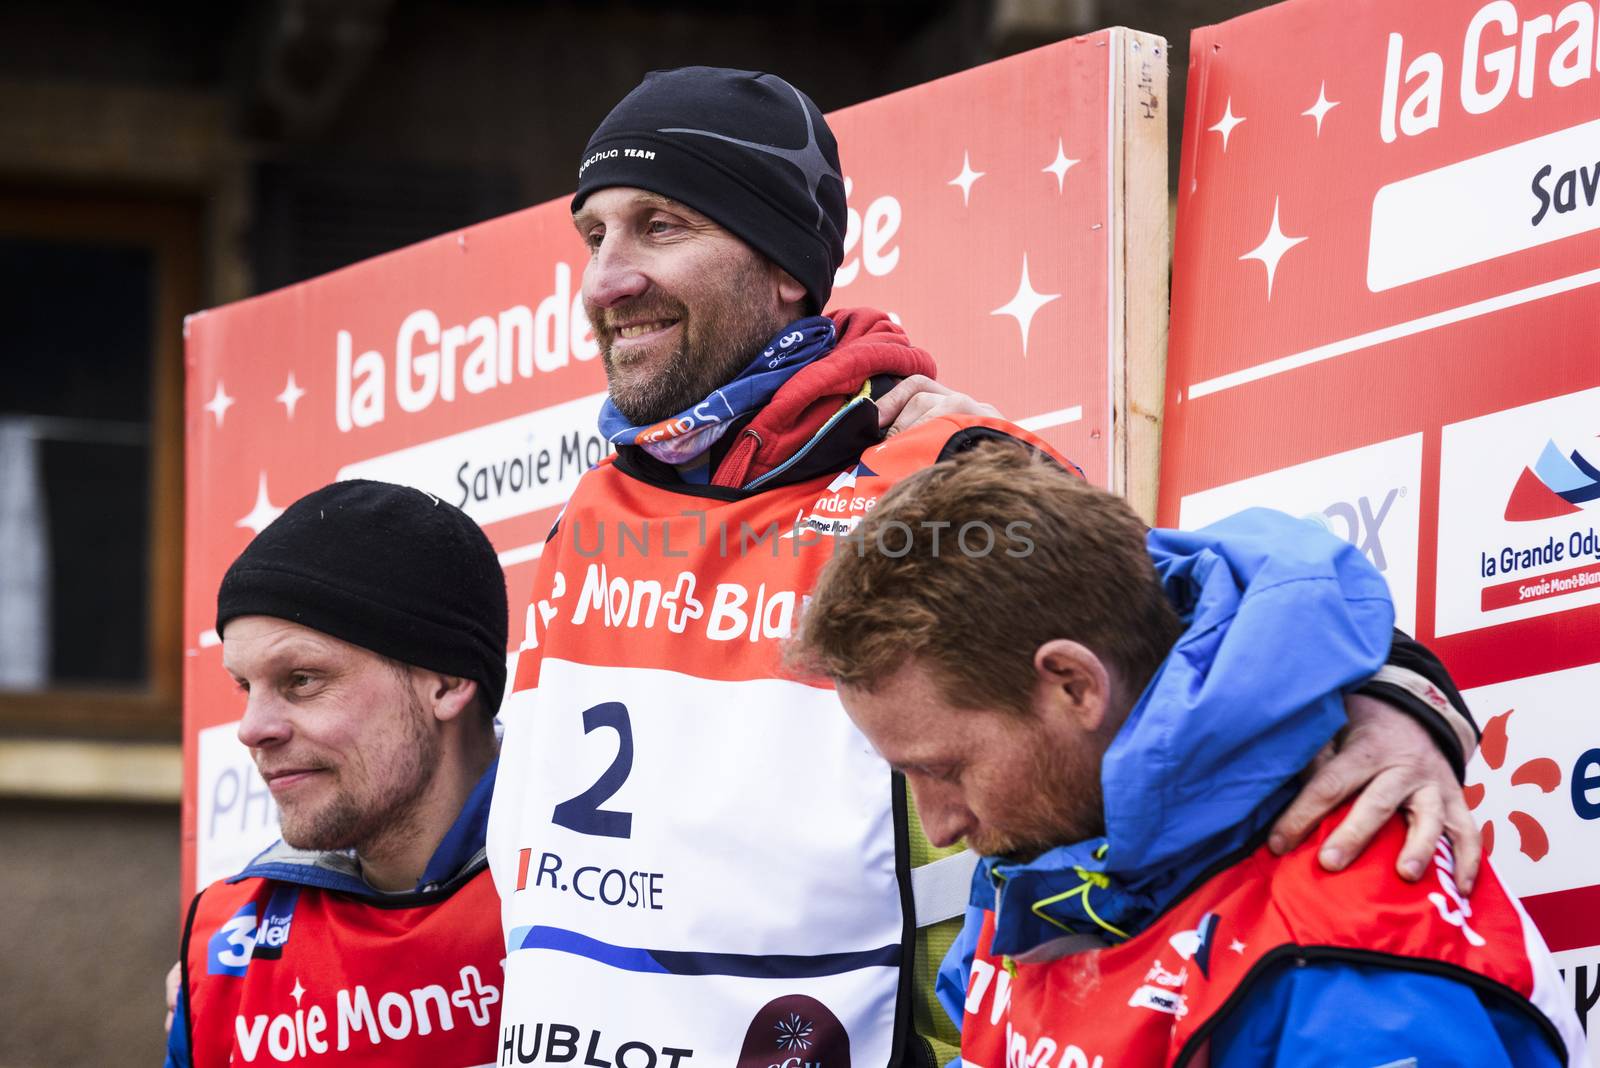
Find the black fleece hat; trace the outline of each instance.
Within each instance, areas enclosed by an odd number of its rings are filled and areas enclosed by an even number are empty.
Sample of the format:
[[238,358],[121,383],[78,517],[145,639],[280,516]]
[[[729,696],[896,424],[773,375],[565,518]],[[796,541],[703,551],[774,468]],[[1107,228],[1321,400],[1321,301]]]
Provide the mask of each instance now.
[[651,73],[613,109],[590,138],[578,171],[578,188],[570,206],[575,213],[593,191],[612,186],[636,187],[678,200],[717,222],[788,272],[805,287],[816,313],[824,309],[842,258],[847,209],[836,141],[818,107],[803,93],[777,75],[724,68],[688,67]]
[[495,550],[476,523],[456,507],[415,489],[376,481],[353,480],[335,483],[300,498],[254,538],[226,572],[218,591],[216,632],[223,637],[228,621],[244,615],[265,615],[294,622],[409,665],[477,681],[489,712],[497,713],[505,687],[508,610],[504,578]]

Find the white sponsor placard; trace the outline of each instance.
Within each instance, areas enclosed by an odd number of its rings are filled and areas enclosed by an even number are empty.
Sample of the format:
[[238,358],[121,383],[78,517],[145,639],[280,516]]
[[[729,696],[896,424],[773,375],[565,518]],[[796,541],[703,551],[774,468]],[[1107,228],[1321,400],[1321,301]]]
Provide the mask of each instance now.
[[[878,968],[802,978],[701,974],[661,975],[616,968],[573,954],[547,950],[523,950],[507,957],[506,999],[500,1018],[501,1064],[607,1064],[619,1068],[696,1068],[702,1066],[760,1065],[775,1068],[831,1068],[838,1065],[890,1065],[895,1023],[893,988]],[[846,1032],[842,1019],[851,1017],[858,1025]]]
[[1367,270],[1367,287],[1377,292],[1600,228],[1600,119],[1500,149],[1386,185],[1374,196]]
[[1600,1024],[1600,950],[1589,947],[1581,949],[1553,952],[1552,957],[1562,976],[1566,993],[1577,1010],[1579,1018],[1589,1036],[1590,1054],[1589,1065],[1600,1065],[1600,1046],[1595,1040]]
[[238,721],[200,730],[197,737],[197,824],[196,847],[197,885],[202,887],[238,872],[256,855],[279,837],[278,809],[244,745],[237,739]]
[[1180,503],[1179,527],[1192,530],[1251,507],[1268,507],[1311,519],[1361,549],[1386,578],[1394,601],[1397,627],[1414,634],[1417,597],[1417,559],[1422,435],[1413,434],[1273,471],[1185,496]]
[[[512,695],[489,839],[508,933],[535,924],[594,934],[621,945],[755,954],[846,953],[899,944],[900,924],[891,815],[883,803],[887,768],[842,712],[834,692],[782,680],[715,682],[671,671],[593,667],[548,658],[541,666],[539,690]],[[737,902],[710,928],[698,903],[714,893]],[[712,594],[705,595],[693,627],[716,626]],[[652,641],[650,632],[618,630],[619,640]],[[730,825],[718,814],[744,812],[743,822]],[[660,626],[669,627],[675,608],[661,612]],[[773,915],[791,918],[778,926],[762,920]],[[525,821],[512,833],[513,813]]]
[[1492,841],[1491,859],[1497,872],[1515,895],[1523,897],[1591,885],[1595,880],[1595,845],[1600,839],[1600,664],[1467,690],[1463,695],[1485,735],[1467,770],[1467,791],[1474,818]]
[[338,470],[338,480],[364,478],[412,486],[460,507],[482,525],[560,505],[570,495],[579,477],[611,450],[596,429],[598,412],[606,394],[601,392],[347,465]]
[[1585,470],[1600,461],[1600,389],[1590,389],[1449,425],[1442,428],[1436,614],[1435,634],[1443,636],[1600,603],[1600,477]]
[[[489,834],[490,856],[508,938],[507,985],[500,1026],[519,1063],[541,1063],[534,1044],[555,1025],[592,1037],[604,1051],[630,1042],[639,1055],[605,1058],[620,1068],[745,1064],[802,1066],[810,1042],[812,1063],[835,1064],[823,1051],[843,1048],[847,1019],[850,1063],[880,1065],[890,1056],[904,919],[897,891],[894,824],[884,800],[888,768],[840,710],[836,693],[786,680],[717,681],[666,670],[589,666],[549,657],[541,663],[538,688],[512,695]],[[657,617],[657,627],[706,626],[709,640],[748,641],[712,622],[731,585],[723,582],[691,612],[683,599]],[[620,599],[610,610],[614,627],[631,614]],[[661,640],[642,626],[627,641]]]

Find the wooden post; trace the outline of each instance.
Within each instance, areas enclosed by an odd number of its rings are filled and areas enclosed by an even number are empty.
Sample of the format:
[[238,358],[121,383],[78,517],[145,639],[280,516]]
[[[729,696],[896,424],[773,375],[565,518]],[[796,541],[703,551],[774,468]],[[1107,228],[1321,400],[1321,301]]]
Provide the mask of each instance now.
[[1114,83],[1112,154],[1113,203],[1111,326],[1113,344],[1112,409],[1114,421],[1111,464],[1112,490],[1124,496],[1143,519],[1155,522],[1167,335],[1169,265],[1167,44],[1162,37],[1122,28],[1113,33]]

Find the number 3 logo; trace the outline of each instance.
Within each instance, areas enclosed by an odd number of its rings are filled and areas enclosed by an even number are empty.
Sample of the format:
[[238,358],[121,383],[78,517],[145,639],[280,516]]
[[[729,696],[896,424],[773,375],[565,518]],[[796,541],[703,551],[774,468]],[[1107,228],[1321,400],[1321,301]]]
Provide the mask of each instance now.
[[617,838],[631,838],[631,813],[599,808],[619,790],[630,774],[633,760],[633,741],[628,708],[620,702],[606,702],[588,708],[583,714],[585,735],[608,726],[617,732],[619,740],[618,751],[611,764],[591,786],[578,795],[555,806],[552,816],[552,823],[583,834]]

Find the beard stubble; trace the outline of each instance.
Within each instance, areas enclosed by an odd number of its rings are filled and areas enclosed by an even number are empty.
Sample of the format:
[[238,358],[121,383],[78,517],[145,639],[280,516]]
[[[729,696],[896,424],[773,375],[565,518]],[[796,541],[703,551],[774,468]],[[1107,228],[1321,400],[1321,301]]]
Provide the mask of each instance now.
[[967,845],[981,855],[1006,857],[1019,862],[1030,860],[1056,846],[1084,841],[1104,834],[1104,803],[1100,774],[1101,754],[1077,749],[1062,751],[1046,746],[1032,748],[1026,775],[1019,780],[1030,785],[1030,791],[1020,792],[1010,810],[1015,814],[1000,827],[985,827],[967,837]]
[[[359,853],[371,852],[378,843],[408,836],[416,824],[415,805],[426,790],[439,763],[441,742],[428,728],[428,715],[423,703],[409,685],[401,684],[399,698],[406,705],[399,727],[404,733],[394,754],[382,767],[365,759],[348,762],[341,771],[334,796],[316,810],[299,816],[284,811],[281,832],[284,841],[294,848],[324,851],[353,848]],[[357,781],[342,781],[347,774]]]
[[[771,297],[769,268],[758,259],[743,265],[721,288],[706,293],[693,307],[654,291],[605,309],[585,301],[585,309],[600,348],[611,400],[620,412],[635,426],[647,426],[676,415],[703,400],[712,391],[731,382],[765,344],[788,322]],[[682,324],[682,340],[666,358],[643,356],[635,360],[619,358],[614,352],[617,319],[662,319],[675,318]]]

